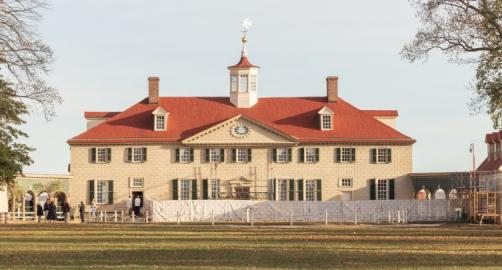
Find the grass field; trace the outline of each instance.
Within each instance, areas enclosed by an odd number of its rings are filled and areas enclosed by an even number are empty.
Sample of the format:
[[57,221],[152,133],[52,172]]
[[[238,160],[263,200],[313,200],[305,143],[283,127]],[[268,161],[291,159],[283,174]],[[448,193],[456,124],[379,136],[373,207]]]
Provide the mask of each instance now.
[[0,269],[24,269],[28,268],[47,269],[85,268],[104,269],[153,269],[173,267],[178,268],[227,268],[284,268],[397,269],[502,269],[502,228],[496,226],[454,225],[429,227],[367,226],[316,225],[306,226],[277,226],[253,227],[227,225],[223,226],[129,225],[95,224],[87,225],[65,224],[47,225],[8,224],[0,226]]

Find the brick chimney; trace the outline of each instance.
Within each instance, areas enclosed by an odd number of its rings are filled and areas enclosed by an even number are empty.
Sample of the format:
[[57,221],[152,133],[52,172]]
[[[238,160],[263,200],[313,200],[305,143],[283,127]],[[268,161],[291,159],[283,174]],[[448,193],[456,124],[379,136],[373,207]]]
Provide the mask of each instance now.
[[148,77],[148,103],[151,104],[157,104],[159,101],[159,77]]
[[336,102],[336,101],[338,97],[338,77],[336,76],[328,76],[326,79],[327,92],[327,96],[328,102]]

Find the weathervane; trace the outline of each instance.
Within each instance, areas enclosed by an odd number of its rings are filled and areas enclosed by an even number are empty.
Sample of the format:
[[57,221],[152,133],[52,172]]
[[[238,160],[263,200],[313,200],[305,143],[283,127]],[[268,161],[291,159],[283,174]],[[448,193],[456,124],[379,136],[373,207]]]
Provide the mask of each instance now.
[[241,32],[243,33],[243,37],[241,38],[242,46],[242,56],[247,56],[247,51],[246,47],[247,39],[247,33],[249,28],[252,24],[252,22],[248,19],[250,18],[246,18],[241,21],[242,28]]

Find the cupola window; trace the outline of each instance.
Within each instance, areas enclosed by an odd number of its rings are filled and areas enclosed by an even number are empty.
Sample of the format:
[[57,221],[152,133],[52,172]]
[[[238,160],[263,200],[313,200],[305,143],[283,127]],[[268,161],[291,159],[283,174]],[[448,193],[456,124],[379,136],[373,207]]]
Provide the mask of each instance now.
[[240,75],[239,82],[239,92],[248,92],[248,75]]

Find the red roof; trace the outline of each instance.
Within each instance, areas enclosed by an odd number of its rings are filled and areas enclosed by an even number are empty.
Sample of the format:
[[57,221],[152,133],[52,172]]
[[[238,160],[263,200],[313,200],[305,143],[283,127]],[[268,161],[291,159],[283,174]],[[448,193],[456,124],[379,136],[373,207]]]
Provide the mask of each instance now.
[[253,67],[258,68],[260,67],[252,64],[251,64],[247,56],[241,56],[241,57],[240,61],[236,64],[232,66],[227,67],[230,68],[248,68]]
[[366,113],[374,117],[397,117],[398,115],[398,111],[396,110],[362,110]]
[[[300,142],[324,143],[329,142],[366,143],[387,143],[412,144],[416,142],[411,138],[384,124],[340,98],[334,103],[328,103],[326,97],[298,97],[276,98],[260,98],[257,104],[250,108],[238,108],[231,104],[228,97],[161,97],[158,104],[147,104],[147,98],[98,125],[69,140],[69,144],[86,143],[131,143],[154,142],[178,142],[195,134],[240,114],[256,120],[265,125],[294,137]],[[160,106],[169,112],[167,131],[154,131],[152,112]],[[325,106],[334,111],[334,129],[330,131],[322,131],[319,127],[319,118],[318,111]]]
[[121,112],[84,112],[84,117],[87,118],[110,118],[120,113]]

